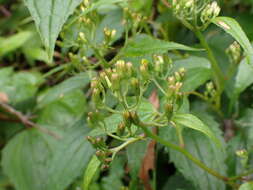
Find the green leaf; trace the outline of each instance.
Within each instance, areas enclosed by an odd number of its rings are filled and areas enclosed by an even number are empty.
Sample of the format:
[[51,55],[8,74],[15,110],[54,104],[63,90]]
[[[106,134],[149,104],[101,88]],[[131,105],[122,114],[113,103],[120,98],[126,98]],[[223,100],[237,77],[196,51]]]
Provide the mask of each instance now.
[[175,114],[171,120],[177,124],[182,125],[189,128],[196,130],[204,134],[210,138],[212,140],[218,145],[220,146],[220,142],[216,137],[212,131],[211,131],[207,125],[206,125],[199,119],[195,116],[191,114]]
[[75,90],[83,88],[88,85],[88,84],[94,75],[95,76],[94,72],[84,72],[86,73],[81,73],[75,76],[68,79],[56,86],[50,89],[47,93],[42,95],[38,100],[39,107],[41,108],[53,101],[54,101],[61,98],[62,97],[67,93]]
[[16,72],[18,73],[13,72],[12,68],[3,68],[5,69],[0,69],[0,86],[1,92],[5,92],[8,96],[10,101],[10,103],[15,104],[25,101],[33,97],[36,93],[40,84],[44,81],[40,73],[34,72],[33,71],[27,72]]
[[45,190],[61,190],[65,189],[78,177],[82,175],[84,171],[87,166],[90,159],[94,153],[94,150],[86,139],[86,137],[90,129],[86,126],[83,120],[80,120],[68,130],[66,131],[65,136],[63,136],[62,140],[58,141],[53,152],[53,157],[50,162],[47,169],[49,178],[48,179],[47,186]]
[[95,155],[94,155],[90,161],[86,169],[84,174],[83,185],[83,190],[89,190],[89,187],[91,183],[93,178],[97,171],[101,163]]
[[212,73],[211,69],[198,67],[199,68],[193,68],[186,71],[185,79],[184,80],[182,90],[183,91],[187,92],[188,91],[193,91],[210,79],[211,79]]
[[245,51],[250,60],[250,63],[253,64],[253,48],[249,40],[244,32],[241,27],[235,19],[227,17],[217,17],[211,21],[213,22],[213,23],[220,27],[235,38]]
[[67,20],[69,16],[73,13],[75,9],[82,1],[83,0],[28,0],[24,0],[25,5],[27,6],[35,22],[42,39],[43,42],[47,50],[48,54],[49,60],[52,60],[56,40],[61,30],[63,25]]
[[66,132],[63,138],[57,140],[50,136],[41,133],[33,129],[25,131],[15,136],[5,147],[3,151],[2,164],[4,171],[18,190],[60,190],[64,189],[70,185],[76,177],[80,176],[94,151],[87,140],[85,138],[89,130],[85,125],[82,119]]
[[39,133],[33,129],[28,131],[28,130],[21,133],[14,137],[5,147],[3,151],[2,163],[3,169],[14,185],[18,190],[45,190],[46,184],[47,179],[48,181],[48,176],[47,169],[49,160],[52,156],[52,152],[50,150],[52,147],[52,143],[50,142],[50,138],[45,138]]
[[32,32],[27,31],[23,31],[6,38],[1,38],[0,41],[0,57],[19,48],[24,45],[26,41],[32,37]]
[[239,95],[242,92],[249,86],[253,83],[253,79],[252,75],[253,71],[253,67],[251,65],[247,64],[245,58],[240,64],[238,70],[238,71],[235,78],[234,93],[235,95]]
[[242,184],[239,189],[240,190],[252,190],[253,188],[253,182],[248,182],[243,184]]
[[[225,165],[226,156],[225,151],[221,151],[221,149],[217,149],[217,146],[205,136],[193,130],[186,128],[183,134],[185,145],[185,149],[208,166],[221,174],[226,176],[226,163]],[[214,190],[224,190],[226,189],[225,185],[223,181],[207,173],[207,172],[200,168],[182,154],[179,152],[172,149],[168,149],[169,153],[170,160],[174,163],[177,169],[183,174],[185,178],[192,182],[197,189]],[[162,138],[173,143],[177,144],[178,140],[176,135],[176,131],[172,127],[160,128],[159,134]],[[207,124],[212,127],[212,129],[215,133],[219,139],[223,139],[222,134],[219,128],[219,124],[215,122],[212,118],[200,118]]]
[[164,53],[168,51],[169,50],[177,50],[196,51],[200,51],[200,49],[193,48],[180,44],[173,42],[169,42],[157,39],[152,37],[145,34],[140,34],[129,40],[126,47],[121,50],[120,54],[125,57],[129,57],[142,56],[151,54]]
[[77,89],[77,90],[72,91],[65,94],[65,95],[51,103],[46,105],[40,112],[39,114],[39,118],[37,121],[40,125],[47,126],[53,126],[53,128],[57,128],[62,131],[67,129],[70,127],[79,120],[86,110],[86,102],[85,97],[82,91]]
[[147,146],[150,141],[138,141],[138,142],[131,144],[126,148],[128,161],[128,165],[130,169],[130,173],[133,179],[136,179],[138,176],[141,165],[144,157],[146,153],[147,147]]

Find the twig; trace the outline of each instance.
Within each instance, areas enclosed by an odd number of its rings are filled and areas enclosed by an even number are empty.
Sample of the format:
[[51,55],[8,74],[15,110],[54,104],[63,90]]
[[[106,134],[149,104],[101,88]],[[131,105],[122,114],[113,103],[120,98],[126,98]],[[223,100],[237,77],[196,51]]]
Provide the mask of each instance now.
[[2,12],[2,14],[6,17],[10,17],[11,15],[10,11],[8,11],[2,4],[0,7],[0,12]]
[[22,123],[28,128],[33,128],[37,129],[42,132],[51,136],[52,136],[57,139],[60,139],[61,137],[53,132],[45,128],[41,127],[38,125],[29,120],[29,118],[28,117],[24,115],[20,112],[14,109],[14,108],[7,104],[0,101],[0,107],[4,109],[7,112],[17,117],[18,120]]

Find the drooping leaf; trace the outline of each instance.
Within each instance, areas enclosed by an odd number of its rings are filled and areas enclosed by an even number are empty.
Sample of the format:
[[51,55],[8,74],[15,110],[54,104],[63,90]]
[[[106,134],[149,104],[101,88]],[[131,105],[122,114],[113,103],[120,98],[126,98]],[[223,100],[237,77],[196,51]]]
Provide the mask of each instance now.
[[86,169],[84,174],[83,185],[83,190],[89,190],[89,187],[92,181],[92,180],[98,169],[101,164],[101,163],[97,157],[97,156],[94,155],[90,161]]
[[81,73],[75,76],[68,79],[56,86],[52,88],[45,94],[39,98],[38,103],[40,108],[41,108],[53,101],[59,99],[65,95],[65,94],[74,90],[83,88],[84,87],[89,83],[91,79],[94,75],[94,72],[84,72],[86,73]]
[[24,45],[26,41],[32,37],[32,32],[28,31],[23,31],[6,38],[1,38],[0,41],[0,57],[19,48]]
[[245,50],[246,54],[249,58],[251,64],[253,64],[253,48],[249,40],[244,32],[241,27],[235,19],[227,17],[217,17],[211,21],[213,22],[213,23],[220,27],[226,32],[233,36],[243,48]]
[[199,51],[200,49],[193,48],[180,44],[173,42],[169,42],[157,39],[152,37],[145,34],[140,34],[129,40],[128,44],[127,44],[126,48],[122,48],[124,49],[120,52],[121,55],[125,57],[129,57],[142,56],[151,54],[164,53],[168,51],[169,50],[178,50],[195,51]]
[[[185,149],[193,155],[198,159],[202,161],[204,164],[223,175],[226,175],[226,166],[225,162],[226,156],[225,151],[221,151],[211,140],[204,135],[194,130],[186,129],[183,134],[185,145]],[[221,190],[225,190],[225,185],[223,181],[209,174],[191,161],[182,154],[180,152],[169,149],[170,160],[175,164],[177,169],[182,173],[185,178],[192,182],[197,189],[217,190],[217,189]],[[178,140],[174,129],[169,127],[164,128],[160,128],[159,135],[166,140],[177,144]],[[212,118],[207,120],[201,117],[202,120],[205,121],[206,125],[210,125],[215,133],[219,139],[223,139],[221,132],[219,128],[219,124],[215,122]]]
[[172,119],[175,123],[181,125],[198,131],[204,134],[210,138],[212,140],[218,145],[220,145],[220,143],[219,141],[214,134],[207,125],[203,123],[200,119],[195,116],[191,114],[175,114]]
[[45,0],[47,1],[41,0],[24,0],[24,2],[28,8],[35,22],[42,39],[43,42],[47,50],[49,59],[50,60],[52,59],[56,40],[62,28],[63,24],[67,21],[68,17],[72,14],[74,10],[82,1],[83,0]]

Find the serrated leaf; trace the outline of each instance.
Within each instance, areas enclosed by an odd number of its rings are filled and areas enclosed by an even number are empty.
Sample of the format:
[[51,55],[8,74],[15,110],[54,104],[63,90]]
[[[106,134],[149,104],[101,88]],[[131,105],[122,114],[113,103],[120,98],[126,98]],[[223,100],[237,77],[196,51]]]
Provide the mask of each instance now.
[[55,86],[48,91],[47,93],[42,95],[38,100],[39,107],[41,108],[55,100],[59,99],[65,95],[67,93],[75,90],[78,89],[85,88],[83,87],[87,86],[90,81],[95,74],[94,72],[84,72],[86,73],[81,73],[75,76],[68,79],[56,86]]
[[129,41],[126,47],[121,50],[120,54],[125,57],[129,57],[142,56],[151,54],[164,53],[168,51],[169,50],[177,50],[196,51],[200,51],[200,49],[193,48],[180,44],[173,42],[169,42],[157,39],[152,37],[145,34],[140,34],[129,40]]
[[193,129],[198,131],[206,135],[207,136],[218,145],[220,146],[220,142],[209,128],[208,126],[203,123],[200,119],[195,116],[191,114],[175,114],[171,120],[177,124]]
[[[225,162],[226,156],[225,151],[221,151],[221,150],[216,148],[218,147],[204,135],[193,130],[185,129],[184,133],[183,133],[185,145],[185,149],[208,166],[208,167],[213,169],[223,175],[226,175],[226,166]],[[168,149],[171,161],[175,164],[176,168],[183,174],[185,178],[191,181],[197,189],[214,190],[224,190],[226,189],[225,185],[223,181],[207,173],[207,172],[200,168],[182,154],[179,152],[172,149]],[[162,138],[168,141],[172,142],[176,144],[178,143],[178,141],[175,130],[172,128],[168,127],[166,128],[160,128],[159,134]],[[219,138],[219,139],[223,139],[222,134],[219,128],[219,124],[215,122],[212,118],[206,121],[201,117],[207,124],[212,126],[212,128],[215,133]]]
[[253,188],[253,182],[248,182],[243,184],[242,184],[239,189],[240,190],[252,190]]
[[47,50],[48,54],[49,60],[52,60],[55,44],[57,38],[62,28],[63,24],[67,21],[68,17],[72,14],[74,10],[82,1],[83,0],[28,0],[24,0],[25,5],[27,6],[35,22],[42,39],[43,42]]
[[253,64],[253,48],[250,42],[245,33],[242,29],[241,27],[235,19],[228,17],[217,17],[211,21],[213,22],[213,23],[220,27],[226,32],[233,36],[235,38],[245,51],[247,55],[249,58],[251,64]]
[[98,169],[101,164],[101,163],[97,157],[97,156],[94,155],[90,161],[86,169],[84,174],[83,185],[83,190],[89,190],[89,187],[92,181],[92,180]]
[[24,45],[25,42],[32,37],[32,32],[27,31],[23,31],[6,38],[0,39],[0,56],[4,56],[4,55],[17,49]]
[[81,176],[88,163],[90,159],[94,153],[94,149],[91,146],[89,142],[85,138],[89,130],[86,126],[83,120],[80,120],[67,131],[66,132],[61,141],[58,142],[53,151],[53,157],[48,166],[48,171],[50,178],[48,178],[47,186],[45,190],[62,190],[68,187],[77,177]]
[[2,164],[4,171],[18,190],[60,190],[64,189],[73,182],[73,180],[81,174],[94,151],[85,137],[89,130],[84,124],[82,120],[74,125],[70,130],[68,130],[63,138],[57,140],[50,136],[41,133],[33,129],[25,131],[15,136],[7,145],[4,149],[3,154]]

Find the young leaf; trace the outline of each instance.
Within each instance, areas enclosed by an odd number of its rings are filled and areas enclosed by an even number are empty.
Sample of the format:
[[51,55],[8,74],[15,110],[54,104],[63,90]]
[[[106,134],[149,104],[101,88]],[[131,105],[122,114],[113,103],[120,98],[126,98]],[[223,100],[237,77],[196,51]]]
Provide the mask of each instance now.
[[24,0],[24,2],[28,8],[35,22],[42,39],[43,42],[47,50],[48,54],[49,60],[52,60],[55,44],[57,37],[61,30],[63,25],[66,21],[68,17],[72,14],[74,10],[82,1],[83,0],[28,0]]
[[171,119],[177,124],[182,125],[195,130],[199,131],[203,133],[216,143],[216,144],[220,146],[220,142],[219,141],[213,133],[209,128],[207,125],[206,125],[199,119],[195,116],[190,114],[177,114]]
[[121,56],[128,57],[143,56],[145,55],[159,53],[164,53],[168,51],[169,50],[177,50],[196,51],[200,51],[200,49],[198,49],[190,47],[180,44],[173,42],[169,42],[157,39],[152,37],[145,34],[140,34],[129,40],[128,44],[127,44],[126,48],[122,48],[124,49],[119,53],[123,55]]
[[213,23],[220,27],[225,31],[234,37],[243,48],[249,58],[251,64],[253,64],[253,48],[249,40],[239,24],[238,23],[237,21],[232,18],[226,17],[217,17],[211,21],[213,22]]
[[97,156],[94,155],[90,161],[86,169],[84,174],[83,185],[83,190],[89,190],[90,183],[91,183],[93,178],[97,171],[101,163],[98,159]]

